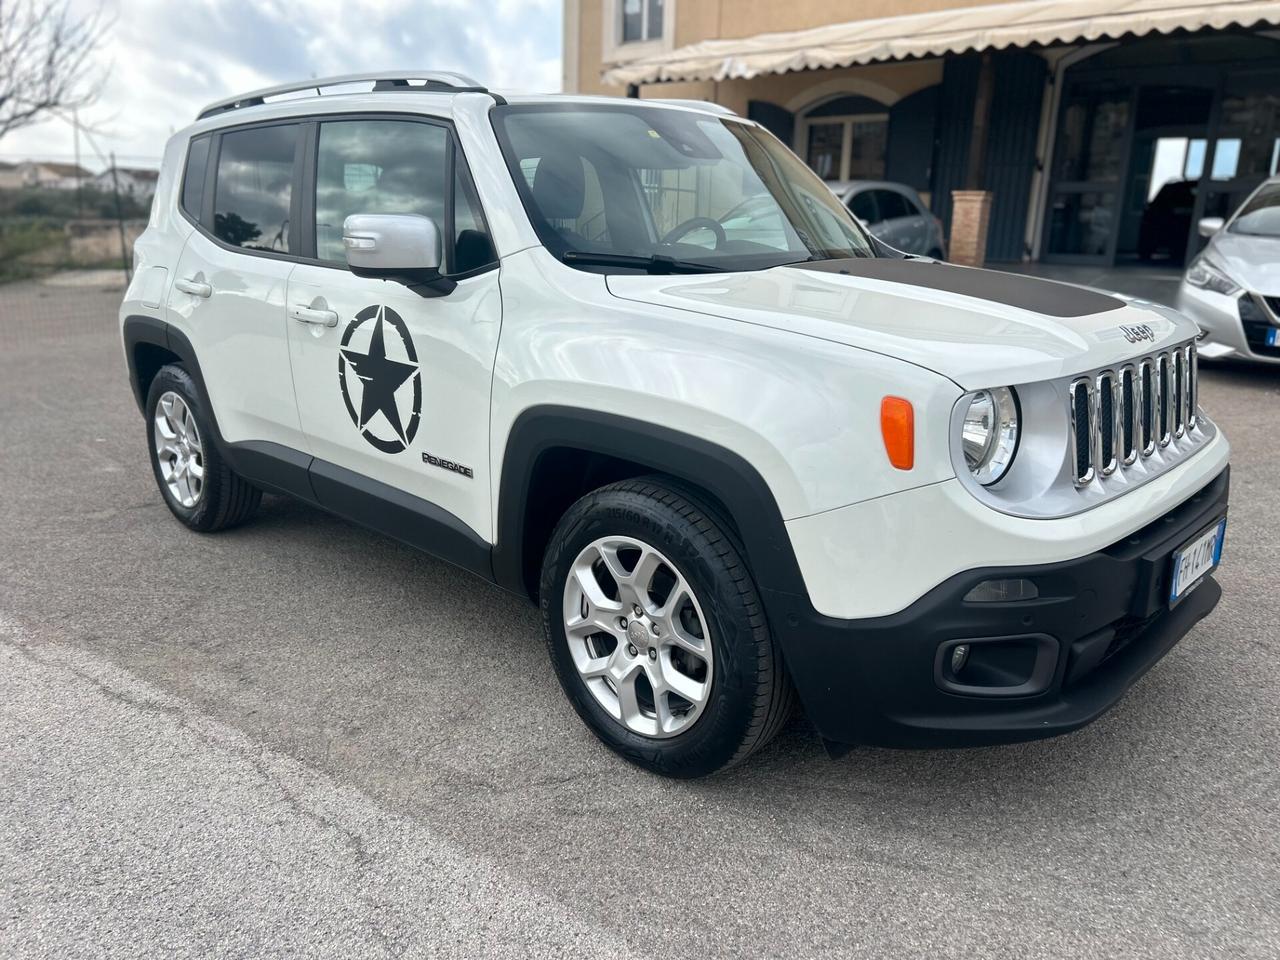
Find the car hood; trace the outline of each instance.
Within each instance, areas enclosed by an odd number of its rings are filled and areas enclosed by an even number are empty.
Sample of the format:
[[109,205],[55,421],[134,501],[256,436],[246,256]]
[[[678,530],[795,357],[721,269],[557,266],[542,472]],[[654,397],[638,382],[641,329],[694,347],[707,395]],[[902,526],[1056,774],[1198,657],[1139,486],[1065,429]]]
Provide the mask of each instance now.
[[942,374],[967,389],[1050,379],[1116,364],[1197,335],[1196,324],[1169,308],[1081,287],[1014,274],[954,266],[927,260],[853,259],[780,267],[758,272],[679,276],[609,275],[608,290],[621,299],[668,306],[804,334],[896,357]]
[[1231,279],[1253,292],[1266,296],[1280,296],[1280,238],[1252,236],[1222,231],[1215,235],[1206,255],[1223,269]]

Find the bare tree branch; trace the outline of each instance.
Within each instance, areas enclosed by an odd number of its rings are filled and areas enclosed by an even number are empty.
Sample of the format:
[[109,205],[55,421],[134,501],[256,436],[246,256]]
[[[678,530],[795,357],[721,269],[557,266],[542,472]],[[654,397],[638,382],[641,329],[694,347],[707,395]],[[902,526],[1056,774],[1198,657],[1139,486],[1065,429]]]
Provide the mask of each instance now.
[[100,7],[90,16],[74,16],[70,9],[70,0],[0,0],[0,141],[9,133],[39,122],[57,111],[70,111],[87,106],[96,99],[104,76],[93,65],[93,56],[103,40],[107,26]]

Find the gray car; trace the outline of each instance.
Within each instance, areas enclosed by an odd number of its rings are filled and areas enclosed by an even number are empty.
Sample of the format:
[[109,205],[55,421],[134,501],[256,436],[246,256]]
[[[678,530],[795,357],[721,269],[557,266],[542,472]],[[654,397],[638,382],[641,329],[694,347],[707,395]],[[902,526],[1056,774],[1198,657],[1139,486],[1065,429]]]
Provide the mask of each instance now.
[[1197,322],[1204,334],[1199,346],[1199,355],[1206,359],[1239,358],[1280,364],[1280,175],[1262,183],[1229,219],[1205,218],[1198,223],[1199,233],[1210,241],[1186,270],[1179,288],[1177,307]]
[[861,181],[836,181],[829,184],[833,191],[873,235],[890,246],[907,253],[945,260],[945,242],[941,221],[930,213],[915,190],[905,185],[891,182]]

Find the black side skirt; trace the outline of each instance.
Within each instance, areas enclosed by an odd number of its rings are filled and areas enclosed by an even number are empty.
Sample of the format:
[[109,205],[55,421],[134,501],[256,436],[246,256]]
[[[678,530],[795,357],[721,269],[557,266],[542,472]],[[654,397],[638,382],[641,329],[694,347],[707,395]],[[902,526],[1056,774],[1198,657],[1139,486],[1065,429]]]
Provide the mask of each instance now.
[[360,525],[424,551],[493,582],[492,546],[454,515],[428,501],[342,467],[279,444],[261,441],[221,444],[221,452],[235,472],[268,491],[290,495]]

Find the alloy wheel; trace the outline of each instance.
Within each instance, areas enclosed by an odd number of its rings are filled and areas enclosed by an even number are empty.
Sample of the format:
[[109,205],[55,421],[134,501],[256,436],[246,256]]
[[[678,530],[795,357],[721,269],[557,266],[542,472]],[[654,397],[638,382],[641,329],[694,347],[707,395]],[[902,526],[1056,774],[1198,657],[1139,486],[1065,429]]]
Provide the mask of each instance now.
[[154,418],[154,445],[162,478],[171,498],[185,508],[193,508],[200,500],[205,472],[201,438],[191,410],[185,400],[177,392],[167,391],[161,395],[156,406]]
[[707,620],[692,587],[669,559],[652,546],[632,537],[616,536],[597,540],[584,548],[571,566],[564,589],[563,608],[565,632],[574,664],[597,703],[631,732],[651,738],[669,738],[684,732],[697,720],[709,702],[713,672],[713,644]]

